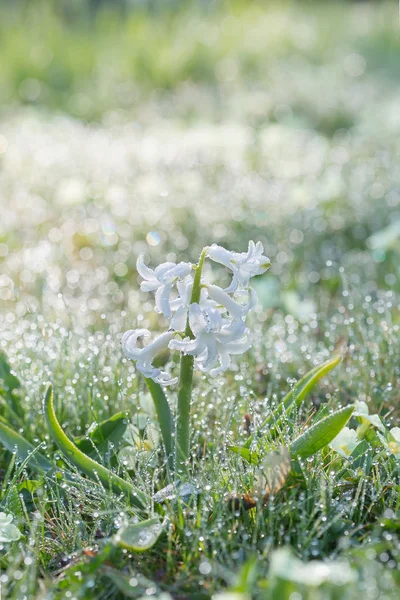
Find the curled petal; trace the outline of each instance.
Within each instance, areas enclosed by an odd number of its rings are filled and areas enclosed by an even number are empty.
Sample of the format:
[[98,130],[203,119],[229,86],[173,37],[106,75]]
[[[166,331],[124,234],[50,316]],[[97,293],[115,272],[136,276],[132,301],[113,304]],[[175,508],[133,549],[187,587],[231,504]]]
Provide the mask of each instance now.
[[218,368],[211,369],[210,374],[213,377],[215,377],[229,368],[231,361],[230,357],[229,352],[225,351],[221,351],[219,355],[220,360],[220,364]]
[[246,336],[236,341],[229,342],[224,346],[226,350],[230,354],[239,355],[244,353],[251,347],[252,343],[250,338],[246,334]]
[[243,306],[238,303],[221,288],[217,286],[213,285],[208,285],[207,287],[210,297],[218,303],[225,307],[232,317],[236,319],[240,319],[247,314],[248,310],[249,310],[248,306]]
[[216,244],[212,244],[207,251],[207,256],[212,260],[227,267],[227,268],[231,268],[231,260],[233,253],[220,246]]
[[207,350],[206,355],[198,363],[199,368],[203,371],[209,371],[213,366],[216,362],[218,358],[218,350],[217,343],[213,340],[208,343],[206,348]]
[[175,338],[170,341],[169,345],[169,349],[176,350],[187,354],[199,356],[206,348],[205,342],[199,338],[192,339],[188,337],[183,339],[184,340]]
[[156,267],[155,271],[155,275],[159,281],[161,281],[165,278],[168,279],[170,278],[169,274],[176,266],[176,264],[172,262],[165,262]]
[[137,329],[135,330],[129,330],[124,333],[122,337],[122,345],[123,351],[126,357],[133,360],[137,360],[141,355],[143,349],[137,348],[136,346],[138,338],[142,337],[147,338],[151,336],[150,330],[144,329]]
[[142,253],[138,258],[136,263],[136,267],[139,274],[142,278],[148,281],[157,281],[157,278],[155,272],[150,268],[146,266],[144,262],[144,257]]
[[245,333],[246,327],[244,322],[240,320],[233,322],[229,325],[222,328],[218,335],[218,339],[221,343],[225,344],[242,338],[243,334]]
[[153,366],[152,361],[160,351],[166,349],[175,332],[166,332],[157,337],[153,342],[142,348],[137,348],[136,344],[139,337],[148,337],[152,334],[146,329],[129,330],[123,335],[122,342],[123,350],[126,356],[131,359],[136,360],[136,367],[145,377],[150,378],[159,383],[165,385],[171,385],[177,381],[171,378],[169,374],[158,369]]
[[172,284],[167,285],[162,285],[157,289],[155,297],[155,301],[157,310],[164,315],[165,318],[169,319],[171,316],[171,311],[169,299],[171,294]]

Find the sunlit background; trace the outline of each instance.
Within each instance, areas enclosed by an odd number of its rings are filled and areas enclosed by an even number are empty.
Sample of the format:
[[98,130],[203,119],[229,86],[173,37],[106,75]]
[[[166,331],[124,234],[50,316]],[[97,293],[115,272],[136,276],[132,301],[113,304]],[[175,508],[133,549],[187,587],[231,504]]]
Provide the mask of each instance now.
[[[30,2],[0,2],[0,101],[1,295],[7,323],[31,313],[78,316],[92,326],[105,314],[137,309],[136,258],[141,250],[153,264],[163,258],[195,258],[203,245],[215,242],[243,250],[249,238],[262,240],[272,261],[271,275],[260,292],[265,307],[295,303],[299,312],[311,310],[325,290],[331,295],[339,284],[338,266],[344,267],[350,282],[391,289],[398,286],[399,263],[392,251],[399,233],[399,87],[400,40],[393,3],[347,2],[179,2],[122,1]],[[384,257],[389,264],[382,273],[380,266]],[[369,237],[387,227],[385,235]]]

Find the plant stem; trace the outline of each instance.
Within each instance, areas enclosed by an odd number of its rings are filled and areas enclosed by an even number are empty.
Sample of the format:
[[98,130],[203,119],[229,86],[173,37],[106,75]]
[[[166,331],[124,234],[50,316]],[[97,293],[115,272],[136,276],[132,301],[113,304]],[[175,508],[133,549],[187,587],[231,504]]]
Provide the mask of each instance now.
[[[190,451],[190,410],[193,376],[194,356],[182,354],[180,365],[180,374],[176,421],[175,458],[175,473],[181,473],[185,471]],[[190,304],[198,303],[200,299],[201,289],[201,276],[207,249],[203,249],[200,255],[198,264],[196,269],[191,297]],[[185,335],[193,339],[194,337],[188,318],[186,324]]]

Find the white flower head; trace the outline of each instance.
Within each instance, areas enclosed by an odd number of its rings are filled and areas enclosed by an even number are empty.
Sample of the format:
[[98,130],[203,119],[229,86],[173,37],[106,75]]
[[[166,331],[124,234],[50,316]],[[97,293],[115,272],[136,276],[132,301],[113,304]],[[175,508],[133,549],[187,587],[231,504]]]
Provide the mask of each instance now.
[[232,281],[229,287],[224,290],[228,293],[235,291],[239,286],[243,288],[247,287],[251,278],[257,275],[263,274],[270,266],[270,259],[263,254],[264,250],[263,243],[250,241],[248,247],[248,251],[244,253],[239,253],[227,250],[220,246],[213,244],[207,249],[207,255],[210,259],[223,265],[233,273]]
[[136,347],[138,338],[147,338],[151,336],[150,332],[146,329],[137,329],[135,330],[129,330],[125,332],[122,338],[122,345],[124,354],[128,358],[136,361],[136,368],[147,378],[151,378],[156,382],[163,385],[171,385],[177,383],[177,378],[171,378],[168,373],[153,366],[152,362],[156,356],[163,350],[168,348],[168,344],[174,336],[174,332],[167,332],[160,335],[152,342],[141,348]]
[[[189,321],[190,327],[195,337],[182,339],[175,338],[170,341],[169,348],[195,356],[197,367],[204,372],[209,371],[213,377],[226,370],[230,365],[230,354],[236,355],[244,353],[250,348],[251,344],[245,324],[242,320],[233,321],[223,318],[219,310],[213,307],[207,307],[201,308],[199,304],[193,302],[189,309]],[[219,367],[214,366],[219,360]]]
[[356,431],[345,426],[339,433],[331,442],[329,445],[329,447],[345,458],[348,458],[360,442],[358,437]]
[[160,265],[153,270],[146,266],[144,262],[143,255],[140,255],[137,260],[137,271],[144,280],[140,286],[142,291],[146,292],[155,291],[156,310],[161,313],[168,319],[171,318],[171,309],[170,300],[173,287],[180,282],[192,272],[192,264],[183,262],[179,263],[165,262]]

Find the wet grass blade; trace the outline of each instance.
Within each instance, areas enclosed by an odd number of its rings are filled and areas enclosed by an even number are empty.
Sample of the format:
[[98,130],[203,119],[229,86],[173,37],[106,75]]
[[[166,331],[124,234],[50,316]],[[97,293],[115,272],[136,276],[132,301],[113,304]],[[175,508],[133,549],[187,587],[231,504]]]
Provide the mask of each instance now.
[[151,379],[145,378],[146,383],[151,395],[156,409],[158,420],[169,465],[172,470],[173,467],[173,450],[174,419],[167,399],[160,385]]
[[293,442],[290,447],[290,452],[293,457],[307,458],[313,455],[326,446],[339,434],[350,418],[354,410],[355,406],[349,406],[339,410],[319,421],[308,429]]
[[63,454],[77,467],[84,473],[96,482],[101,482],[107,489],[111,489],[118,494],[122,493],[126,496],[132,504],[142,509],[146,507],[146,496],[131,484],[113,473],[109,470],[84,454],[66,435],[62,429],[58,421],[54,410],[52,385],[50,385],[46,393],[44,404],[44,412],[49,432],[51,436]]
[[96,450],[101,454],[106,453],[111,445],[115,451],[122,439],[128,424],[128,414],[125,412],[121,412],[114,415],[108,419],[100,423],[88,434],[75,438],[74,443],[84,454],[89,455],[95,454]]
[[322,364],[315,367],[306,374],[283,399],[280,404],[264,421],[255,434],[248,438],[244,445],[244,448],[249,448],[255,436],[259,435],[259,432],[268,427],[270,428],[269,435],[273,434],[276,428],[281,422],[284,414],[289,414],[294,407],[299,407],[305,398],[315,386],[319,380],[323,377],[339,364],[343,360],[340,355],[328,360]]
[[54,465],[29,442],[3,422],[0,419],[0,441],[4,447],[12,453],[17,452],[18,456],[23,460],[28,459],[28,462],[33,466],[46,472],[53,468]]

